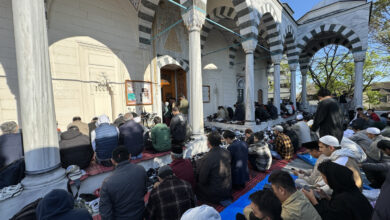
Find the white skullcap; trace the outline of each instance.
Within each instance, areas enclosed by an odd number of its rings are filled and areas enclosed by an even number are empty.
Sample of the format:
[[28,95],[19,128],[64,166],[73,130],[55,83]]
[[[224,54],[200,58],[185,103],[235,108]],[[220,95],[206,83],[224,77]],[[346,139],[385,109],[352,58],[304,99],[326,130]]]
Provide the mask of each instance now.
[[337,138],[333,136],[329,135],[328,135],[321,137],[319,140],[320,142],[329,146],[338,147],[340,147],[340,144]]
[[278,132],[283,132],[283,130],[284,130],[282,126],[278,125],[274,127],[273,130],[280,131]]
[[181,220],[221,220],[221,216],[220,215],[214,208],[207,205],[202,205],[188,210],[182,215]]
[[379,129],[374,127],[369,127],[371,128],[367,128],[366,131],[366,132],[370,134],[379,135],[380,134],[380,130]]
[[303,115],[302,114],[298,114],[296,117],[297,120],[303,120]]

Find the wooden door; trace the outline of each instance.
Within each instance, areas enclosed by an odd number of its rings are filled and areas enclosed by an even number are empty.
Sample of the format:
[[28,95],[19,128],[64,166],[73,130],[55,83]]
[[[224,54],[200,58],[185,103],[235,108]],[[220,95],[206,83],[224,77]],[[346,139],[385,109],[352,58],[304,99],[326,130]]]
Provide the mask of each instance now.
[[175,71],[161,69],[161,74],[162,92],[162,98],[164,102],[167,101],[167,98],[174,97],[172,98],[176,98],[175,84]]
[[176,72],[177,82],[177,94],[178,96],[183,95],[187,98],[188,98],[187,94],[187,90],[186,73],[185,71],[181,69]]

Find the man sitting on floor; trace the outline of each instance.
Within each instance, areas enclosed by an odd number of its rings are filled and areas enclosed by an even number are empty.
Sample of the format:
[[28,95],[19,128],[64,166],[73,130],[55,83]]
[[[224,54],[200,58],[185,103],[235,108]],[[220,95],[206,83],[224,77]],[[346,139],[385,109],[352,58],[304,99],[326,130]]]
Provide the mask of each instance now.
[[[36,219],[43,220],[55,219],[56,220],[92,220],[92,217],[86,209],[78,208],[74,208],[74,199],[72,195],[68,192],[62,189],[54,189],[43,197],[43,199],[39,202],[37,207],[35,211],[36,213]],[[20,219],[27,219],[22,217]]]
[[295,183],[302,186],[307,185],[317,185],[322,179],[322,177],[318,169],[319,164],[325,159],[328,158],[323,154],[319,151],[318,141],[313,141],[315,142],[309,142],[302,145],[307,149],[309,153],[312,157],[317,159],[313,169],[311,170],[305,170],[293,171],[294,175],[298,176],[298,179],[296,179]]
[[131,156],[132,156],[132,159],[138,159],[142,157],[142,153],[144,148],[144,130],[142,126],[134,120],[134,115],[131,113],[127,113],[123,116],[126,122],[119,128],[120,133],[119,138],[119,144],[125,146]]
[[[357,159],[354,154],[350,149],[346,148],[342,148],[337,138],[333,136],[327,135],[319,138],[319,151],[327,157],[332,161],[340,165],[348,167],[352,171],[356,186],[361,190],[363,185],[359,167],[358,166]],[[330,192],[328,188],[323,188],[323,190],[329,194]],[[321,183],[320,185],[326,185]]]
[[240,214],[236,214],[236,220],[257,220],[261,219],[268,220],[282,220],[281,215],[282,210],[281,203],[272,191],[268,189],[264,189],[256,192],[250,195],[249,198],[251,202],[244,210],[244,215]]
[[63,168],[66,168],[71,165],[78,165],[82,170],[88,167],[90,163],[94,153],[90,143],[89,137],[85,135],[80,132],[78,126],[73,125],[66,131],[61,134],[61,140],[59,143],[61,162]]
[[251,145],[248,149],[248,159],[253,168],[259,171],[264,172],[270,169],[270,168],[272,164],[272,155],[267,143],[264,140],[264,134],[261,130],[261,132],[256,132],[254,135],[254,141],[255,143]]
[[101,115],[98,119],[97,124],[97,128],[91,132],[91,137],[92,147],[95,152],[95,156],[96,162],[104,166],[108,167],[112,166],[111,160],[112,152],[118,145],[118,140],[119,132],[118,128],[110,124],[109,118],[105,115]]
[[166,124],[162,123],[161,118],[157,116],[153,120],[155,125],[151,130],[151,136],[153,148],[155,151],[160,152],[169,151],[171,148],[171,142],[170,131]]
[[200,159],[196,162],[197,176],[197,190],[196,194],[200,200],[217,204],[223,201],[231,199],[232,180],[231,173],[231,157],[229,151],[226,150],[220,147],[221,143],[221,135],[217,132],[213,132],[208,135],[208,139],[207,144],[210,151],[203,156],[204,157]]
[[99,211],[102,219],[110,219],[123,220],[127,219],[138,220],[142,220],[145,206],[144,201],[144,196],[147,191],[147,177],[145,169],[142,166],[130,163],[129,158],[130,155],[125,147],[122,146],[115,148],[112,154],[112,162],[116,167],[112,174],[103,181],[100,193]]
[[247,161],[248,161],[248,145],[243,141],[236,139],[235,134],[234,132],[228,130],[223,133],[223,137],[227,144],[230,144],[227,148],[229,151],[231,155],[231,163],[232,179],[232,183],[234,188],[243,188],[245,187],[245,183],[249,180],[249,173]]
[[182,180],[175,176],[172,170],[169,166],[165,165],[159,169],[158,174],[159,182],[156,183],[153,190],[151,192],[148,203],[146,207],[144,218],[150,220],[179,220],[183,213],[189,209],[195,207],[195,200],[191,185],[187,182]]
[[294,149],[291,141],[289,137],[283,133],[284,130],[282,126],[278,125],[274,127],[273,130],[276,136],[275,141],[275,148],[276,152],[280,155],[282,159],[287,160],[289,160],[293,158],[294,153]]
[[191,161],[188,159],[184,159],[183,156],[183,147],[179,145],[175,145],[172,147],[171,154],[172,161],[169,166],[171,167],[174,173],[177,177],[190,183],[194,190],[195,190],[196,183],[195,180],[193,167]]
[[83,134],[89,137],[90,133],[88,124],[81,121],[81,117],[77,116],[75,116],[74,118],[73,116],[72,122],[73,123],[71,123],[67,126],[68,128],[72,126],[77,126],[82,134]]
[[12,121],[8,121],[10,122],[5,122],[1,124],[0,128],[2,132],[2,135],[0,135],[0,169],[23,157],[23,152],[22,135],[23,134],[19,133],[19,128],[16,122]]
[[321,220],[321,218],[316,210],[302,192],[297,190],[295,186],[294,181],[291,176],[287,172],[280,170],[276,170],[271,173],[268,180],[271,184],[273,191],[282,204],[282,211],[281,216],[283,220]]

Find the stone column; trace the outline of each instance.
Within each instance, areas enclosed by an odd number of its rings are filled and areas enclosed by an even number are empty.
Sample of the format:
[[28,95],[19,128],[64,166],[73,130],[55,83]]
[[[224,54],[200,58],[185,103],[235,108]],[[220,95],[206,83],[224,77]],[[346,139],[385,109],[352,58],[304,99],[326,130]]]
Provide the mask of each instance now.
[[183,11],[182,15],[184,23],[187,28],[189,32],[189,56],[190,78],[190,96],[189,105],[190,110],[189,114],[192,130],[193,135],[200,135],[204,134],[203,104],[202,89],[202,72],[201,55],[200,32],[201,28],[205,21],[206,14],[198,9],[205,9],[206,6],[204,2],[194,0],[193,2],[191,1],[181,0],[181,3],[186,5],[188,8],[188,10]]
[[307,110],[308,106],[307,99],[307,71],[308,70],[305,69],[301,70],[302,78],[302,86],[301,97],[301,101],[302,109]]
[[255,39],[249,39],[251,40],[247,40],[242,43],[243,48],[246,54],[246,63],[245,72],[246,70],[245,79],[245,124],[250,125],[254,125],[256,124],[255,119],[255,108],[254,101],[255,103],[254,96],[255,98],[254,85],[254,52],[256,48],[257,44],[257,40]]
[[272,58],[272,60],[274,64],[274,104],[277,109],[278,113],[279,116],[280,114],[280,67],[281,57],[276,57],[278,58]]
[[354,58],[355,66],[355,76],[354,95],[354,101],[355,107],[362,107],[363,105],[363,73],[364,63],[366,55],[366,51],[359,51],[361,52],[356,52],[353,54]]
[[293,104],[296,110],[296,73],[297,65],[293,64],[292,64],[288,66],[290,66],[291,77],[290,96],[290,100]]
[[26,170],[27,177],[22,181],[25,189],[37,187],[41,187],[55,180],[62,180],[64,177],[64,169],[59,169],[60,163],[59,147],[53,96],[52,83],[49,62],[49,55],[47,34],[45,14],[44,1],[40,0],[12,0],[13,19],[15,40],[19,88],[20,110],[21,114]]

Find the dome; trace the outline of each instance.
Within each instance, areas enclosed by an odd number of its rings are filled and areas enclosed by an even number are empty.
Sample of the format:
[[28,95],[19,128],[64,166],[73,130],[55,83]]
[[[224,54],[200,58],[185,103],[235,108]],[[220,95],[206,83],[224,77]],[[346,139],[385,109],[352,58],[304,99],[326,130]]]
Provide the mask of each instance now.
[[314,10],[321,8],[334,3],[339,2],[352,1],[356,1],[354,0],[323,0],[321,1],[314,6],[311,10],[311,11]]

